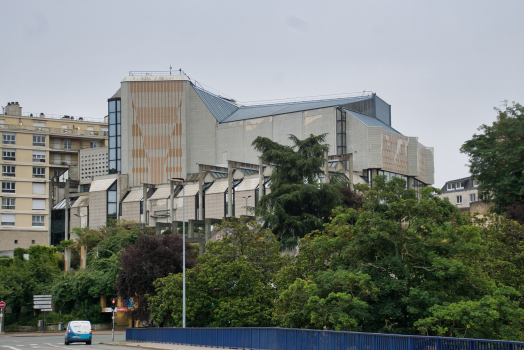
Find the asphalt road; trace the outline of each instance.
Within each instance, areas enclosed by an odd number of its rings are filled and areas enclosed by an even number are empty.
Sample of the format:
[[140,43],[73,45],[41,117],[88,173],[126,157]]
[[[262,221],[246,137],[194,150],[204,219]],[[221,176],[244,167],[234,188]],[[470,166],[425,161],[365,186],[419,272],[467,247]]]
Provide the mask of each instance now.
[[[129,350],[130,347],[100,344],[100,342],[105,342],[109,343],[113,340],[111,335],[97,335],[96,332],[93,334],[92,345],[87,345],[84,343],[73,343],[66,346],[64,343],[65,332],[62,334],[55,333],[51,336],[37,336],[23,337],[17,336],[13,337],[7,336],[0,337],[0,350],[32,350],[36,349],[41,350],[50,350],[67,349],[72,350],[87,347],[83,350]],[[125,334],[115,334],[115,342],[125,342]]]

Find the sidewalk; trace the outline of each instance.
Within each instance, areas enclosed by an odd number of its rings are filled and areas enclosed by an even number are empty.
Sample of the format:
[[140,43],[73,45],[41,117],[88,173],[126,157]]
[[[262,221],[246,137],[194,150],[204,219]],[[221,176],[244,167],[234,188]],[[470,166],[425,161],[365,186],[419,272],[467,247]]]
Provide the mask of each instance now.
[[[184,345],[175,344],[163,343],[137,342],[131,342],[125,341],[127,342],[119,342],[109,343],[105,342],[100,344],[108,345],[123,346],[133,347],[141,349],[164,350],[194,350],[205,349],[209,350],[211,348],[209,347],[198,346]],[[229,348],[220,348],[223,349],[231,349]]]
[[[2,334],[0,334],[0,337],[33,337],[52,336],[63,335],[65,331],[66,330],[62,331],[56,331],[36,332],[9,332]],[[111,335],[113,331],[109,330],[101,330],[97,331],[93,331],[94,336],[95,335]],[[126,331],[115,331],[115,334],[124,335]]]

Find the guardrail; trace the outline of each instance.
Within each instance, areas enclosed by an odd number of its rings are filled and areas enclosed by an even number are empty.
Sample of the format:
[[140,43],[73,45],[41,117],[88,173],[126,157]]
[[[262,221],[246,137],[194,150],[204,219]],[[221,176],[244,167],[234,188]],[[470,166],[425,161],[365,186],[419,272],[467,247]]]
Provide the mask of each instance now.
[[332,331],[274,328],[127,328],[126,333],[126,341],[184,344],[188,345],[247,349],[270,350],[336,350],[340,349],[365,350],[474,350],[478,349],[501,350],[524,350],[524,342],[439,337],[384,334]]
[[0,129],[17,130],[26,130],[30,131],[43,132],[55,134],[67,134],[78,135],[91,136],[108,137],[108,131],[95,131],[76,129],[67,129],[46,127],[30,126],[25,125],[5,124],[0,124]]

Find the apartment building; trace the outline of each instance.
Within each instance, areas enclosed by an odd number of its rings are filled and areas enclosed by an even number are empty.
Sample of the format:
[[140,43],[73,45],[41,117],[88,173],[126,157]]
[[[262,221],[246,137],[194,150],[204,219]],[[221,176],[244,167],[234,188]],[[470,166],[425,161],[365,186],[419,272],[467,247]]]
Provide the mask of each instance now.
[[478,190],[480,183],[478,180],[468,177],[447,181],[441,189],[442,191],[441,198],[450,200],[448,201],[460,208],[462,212],[467,212],[485,214],[491,206],[491,204],[483,203],[479,197]]
[[22,113],[22,108],[18,102],[10,102],[3,109],[0,119],[0,132],[2,133],[1,156],[2,205],[0,211],[0,251],[9,251],[18,247],[27,248],[33,244],[51,244],[50,224],[53,201],[62,192],[66,180],[70,179],[71,191],[78,191],[79,151],[85,148],[105,147],[107,142],[108,126],[103,120],[89,120],[80,117],[47,115],[40,113]]

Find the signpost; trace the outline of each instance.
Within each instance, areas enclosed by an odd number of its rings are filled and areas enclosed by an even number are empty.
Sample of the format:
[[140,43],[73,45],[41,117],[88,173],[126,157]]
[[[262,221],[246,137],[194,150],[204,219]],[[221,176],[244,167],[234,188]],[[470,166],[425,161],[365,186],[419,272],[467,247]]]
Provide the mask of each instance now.
[[53,311],[52,306],[52,295],[34,295],[33,298],[34,303],[33,307],[34,309],[43,311],[44,315],[44,323],[43,328],[45,334],[46,320],[46,312],[49,311]]
[[0,316],[0,334],[3,334],[4,332],[4,314],[5,306],[6,306],[5,302],[1,301],[0,302],[0,307],[1,311]]

